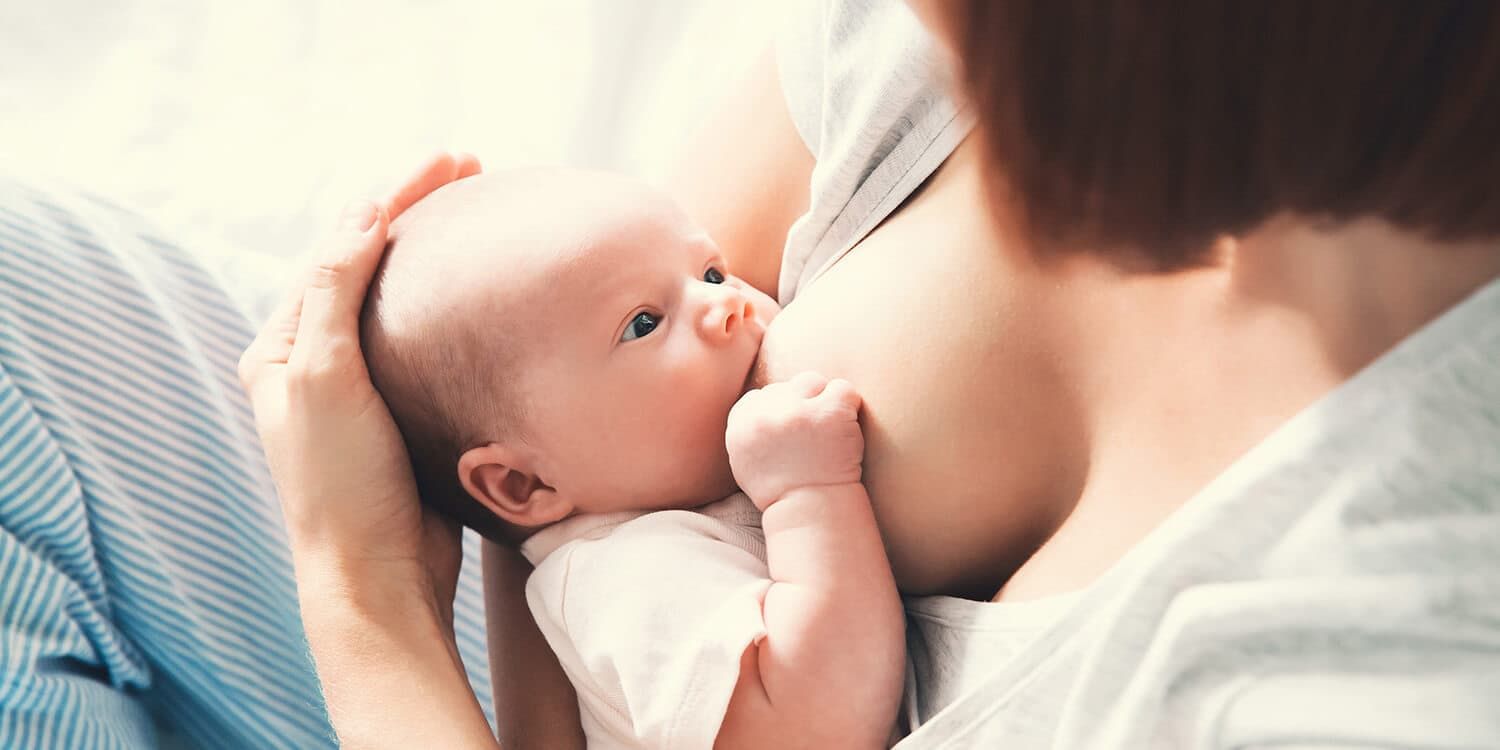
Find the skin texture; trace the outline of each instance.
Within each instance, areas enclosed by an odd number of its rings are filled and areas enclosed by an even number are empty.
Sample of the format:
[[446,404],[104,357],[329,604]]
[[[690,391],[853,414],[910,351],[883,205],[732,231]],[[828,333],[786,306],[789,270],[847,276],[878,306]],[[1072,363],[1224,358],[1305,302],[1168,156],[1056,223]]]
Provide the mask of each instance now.
[[[452,335],[459,325],[479,347],[502,341],[512,366],[503,371],[478,373],[479,380],[504,378],[514,383],[524,404],[522,424],[477,428],[485,437],[461,456],[456,471],[470,494],[513,525],[536,528],[576,513],[696,507],[735,490],[723,439],[729,409],[742,394],[766,325],[778,308],[772,300],[731,274],[713,242],[669,202],[620,177],[549,169],[483,176],[449,186],[422,203],[422,221],[442,223],[444,242],[398,243],[387,263],[388,279],[420,267],[431,284],[405,287],[400,293],[414,300],[442,300],[410,311],[445,321],[443,328],[412,326],[430,336]],[[465,409],[486,414],[482,395]]]

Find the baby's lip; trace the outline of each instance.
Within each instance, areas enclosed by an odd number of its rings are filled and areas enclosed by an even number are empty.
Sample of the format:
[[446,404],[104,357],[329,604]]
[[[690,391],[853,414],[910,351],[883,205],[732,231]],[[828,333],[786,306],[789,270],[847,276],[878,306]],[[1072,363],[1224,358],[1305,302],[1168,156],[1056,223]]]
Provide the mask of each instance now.
[[741,393],[746,393],[759,387],[759,382],[763,379],[759,377],[762,367],[759,357],[757,356],[751,360],[751,363],[741,387]]
[[746,326],[754,343],[754,349],[744,382],[741,388],[742,393],[757,388],[764,380],[763,373],[764,367],[761,361],[760,352],[764,337],[771,321],[779,308],[773,307],[769,309],[757,304]]
[[757,344],[753,354],[741,389],[742,393],[761,387],[766,381],[765,372],[766,366],[762,358],[759,337],[757,337]]

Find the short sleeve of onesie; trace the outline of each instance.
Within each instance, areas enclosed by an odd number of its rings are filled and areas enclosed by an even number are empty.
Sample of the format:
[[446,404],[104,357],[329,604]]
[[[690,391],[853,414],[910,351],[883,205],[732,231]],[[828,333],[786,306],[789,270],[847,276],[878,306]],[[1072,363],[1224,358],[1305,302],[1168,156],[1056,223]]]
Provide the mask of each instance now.
[[762,600],[770,582],[756,510],[741,494],[711,506],[713,515],[690,511],[664,511],[644,514],[617,525],[596,526],[547,553],[527,583],[528,604],[578,694],[582,721],[590,747],[711,749],[738,677],[740,660],[746,648],[763,636]]

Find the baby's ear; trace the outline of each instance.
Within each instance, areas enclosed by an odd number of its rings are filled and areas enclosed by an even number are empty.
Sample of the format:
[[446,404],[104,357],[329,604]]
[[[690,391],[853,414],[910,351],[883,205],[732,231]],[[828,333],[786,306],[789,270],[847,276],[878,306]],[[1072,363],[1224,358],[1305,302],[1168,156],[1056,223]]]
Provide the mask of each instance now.
[[567,517],[573,510],[570,504],[526,469],[527,464],[522,457],[501,443],[490,443],[467,450],[459,459],[457,468],[460,482],[473,499],[510,524],[526,528],[538,528]]

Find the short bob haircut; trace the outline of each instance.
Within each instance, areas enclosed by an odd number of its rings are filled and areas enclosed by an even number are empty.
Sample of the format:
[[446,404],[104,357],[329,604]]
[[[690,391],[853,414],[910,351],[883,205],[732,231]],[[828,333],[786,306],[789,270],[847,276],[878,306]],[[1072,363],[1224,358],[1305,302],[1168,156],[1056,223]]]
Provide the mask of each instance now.
[[939,0],[935,2],[959,60],[964,88],[978,112],[985,151],[999,168],[989,187],[1005,214],[1044,258],[1083,249],[1166,270],[1201,264],[1217,237],[1245,234],[1278,214],[1338,223],[1372,216],[1440,241],[1462,241],[1500,236],[1500,5],[1481,0]]

